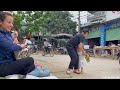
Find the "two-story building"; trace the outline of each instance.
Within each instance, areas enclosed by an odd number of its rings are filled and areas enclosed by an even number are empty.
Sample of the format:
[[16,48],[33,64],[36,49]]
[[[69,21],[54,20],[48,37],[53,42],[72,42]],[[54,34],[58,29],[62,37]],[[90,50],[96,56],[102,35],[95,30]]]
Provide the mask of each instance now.
[[90,30],[89,31],[89,35],[86,38],[86,44],[90,45],[90,47],[93,47],[95,45],[100,46],[104,46],[108,45],[108,42],[112,42],[116,44],[120,43],[120,12],[118,11],[93,11],[95,12],[89,11],[92,12],[93,15],[92,16],[88,16],[87,19],[88,23],[84,25],[81,26],[81,30],[86,29]]

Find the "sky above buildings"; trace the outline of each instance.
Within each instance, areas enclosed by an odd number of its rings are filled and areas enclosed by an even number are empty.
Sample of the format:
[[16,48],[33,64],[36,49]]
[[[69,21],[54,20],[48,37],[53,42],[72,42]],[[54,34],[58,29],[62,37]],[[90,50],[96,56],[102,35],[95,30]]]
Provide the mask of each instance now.
[[[86,11],[81,11],[80,14],[80,23],[83,24],[87,23],[87,16],[90,14]],[[73,16],[71,19],[74,21],[76,21],[78,25],[78,12],[79,11],[69,11]],[[77,32],[78,30],[78,26],[76,28]]]
[[[87,23],[87,18],[88,12],[86,11],[81,11],[80,14],[80,18],[81,24]],[[73,16],[72,20],[78,22],[78,11],[69,11],[74,17]]]

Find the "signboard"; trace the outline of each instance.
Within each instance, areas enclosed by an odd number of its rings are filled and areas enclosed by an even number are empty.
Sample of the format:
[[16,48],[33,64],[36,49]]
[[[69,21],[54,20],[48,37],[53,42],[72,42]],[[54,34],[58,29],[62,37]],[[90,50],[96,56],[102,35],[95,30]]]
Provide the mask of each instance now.
[[112,22],[111,22],[106,25],[105,24],[105,29],[108,30],[114,28],[120,27],[120,20]]
[[84,49],[89,49],[89,45],[84,45]]
[[100,32],[100,46],[106,46],[106,36],[105,29],[104,25],[100,25],[100,30],[99,28]]
[[115,19],[120,18],[120,11],[106,11],[106,21],[109,21]]
[[100,44],[101,46],[105,46],[105,33],[101,31],[100,34]]

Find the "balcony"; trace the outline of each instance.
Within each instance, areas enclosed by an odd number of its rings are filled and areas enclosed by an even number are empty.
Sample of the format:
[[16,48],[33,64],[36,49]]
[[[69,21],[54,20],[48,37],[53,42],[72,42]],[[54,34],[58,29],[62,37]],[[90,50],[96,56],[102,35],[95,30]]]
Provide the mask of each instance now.
[[90,23],[97,23],[105,20],[105,11],[97,11],[93,13],[92,14],[92,15],[87,16],[87,21]]

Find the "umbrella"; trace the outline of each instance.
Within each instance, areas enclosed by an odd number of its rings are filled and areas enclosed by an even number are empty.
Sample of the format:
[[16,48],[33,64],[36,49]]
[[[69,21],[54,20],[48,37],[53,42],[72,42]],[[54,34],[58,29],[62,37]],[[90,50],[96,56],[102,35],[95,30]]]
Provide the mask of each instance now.
[[73,35],[65,33],[59,33],[61,34],[57,34],[53,37],[55,38],[62,39],[68,39],[72,37]]

